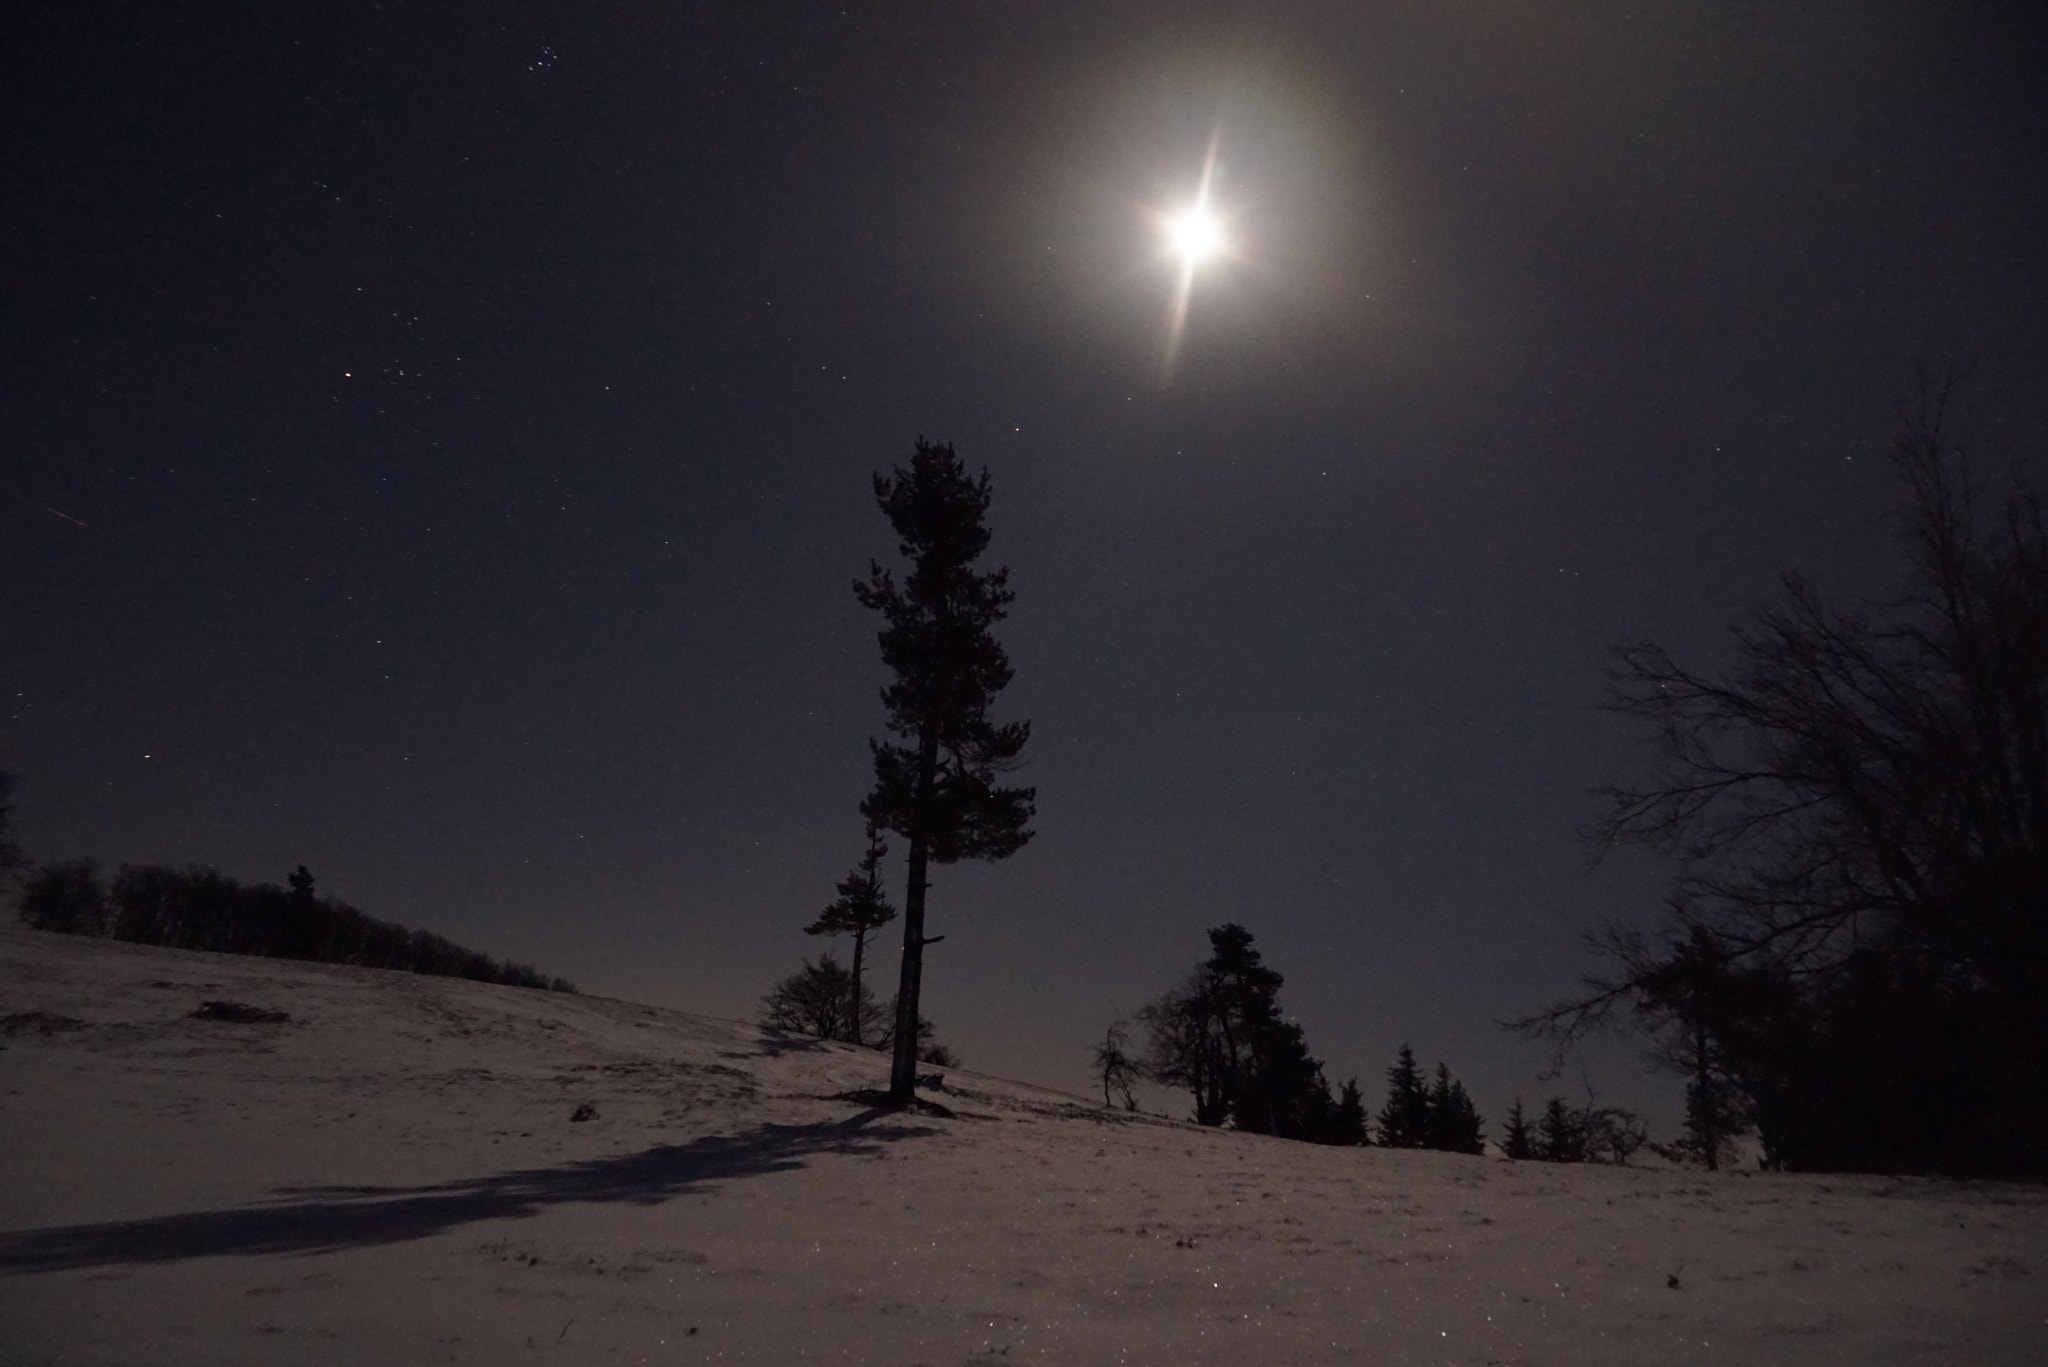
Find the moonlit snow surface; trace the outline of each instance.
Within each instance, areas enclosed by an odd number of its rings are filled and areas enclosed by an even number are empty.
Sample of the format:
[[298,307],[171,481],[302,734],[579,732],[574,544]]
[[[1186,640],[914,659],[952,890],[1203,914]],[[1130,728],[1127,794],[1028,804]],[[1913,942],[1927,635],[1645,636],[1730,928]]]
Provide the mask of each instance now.
[[[0,1359],[10,1363],[794,1363],[1331,1364],[2040,1363],[2048,1358],[2048,1195],[2035,1188],[1886,1179],[1570,1168],[1443,1155],[1318,1148],[1103,1112],[1086,1100],[956,1070],[934,1096],[952,1115],[889,1114],[834,1095],[884,1084],[883,1056],[635,1004],[380,972],[151,949],[0,930]],[[289,1013],[283,1025],[193,1018],[205,999]]]

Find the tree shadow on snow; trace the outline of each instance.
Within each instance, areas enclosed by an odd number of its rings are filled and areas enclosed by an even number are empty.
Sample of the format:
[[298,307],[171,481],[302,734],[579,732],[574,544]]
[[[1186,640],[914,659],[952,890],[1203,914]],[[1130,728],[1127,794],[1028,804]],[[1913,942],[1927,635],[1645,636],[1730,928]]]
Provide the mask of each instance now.
[[836,1049],[840,1042],[764,1027],[759,1032],[756,1051],[752,1053],[729,1053],[721,1056],[732,1058],[746,1058],[765,1057],[777,1059],[791,1053],[812,1053]]
[[841,1122],[802,1126],[762,1126],[735,1136],[709,1137],[631,1154],[420,1187],[329,1187],[289,1189],[289,1194],[310,1198],[259,1206],[156,1217],[133,1221],[0,1233],[0,1274],[16,1275],[112,1265],[159,1263],[198,1257],[309,1254],[378,1246],[425,1238],[474,1222],[534,1216],[558,1204],[621,1202],[649,1206],[701,1190],[707,1183],[795,1169],[817,1153],[872,1154],[889,1142],[932,1134],[930,1127],[897,1124],[869,1130],[870,1122],[897,1114],[875,1107]]

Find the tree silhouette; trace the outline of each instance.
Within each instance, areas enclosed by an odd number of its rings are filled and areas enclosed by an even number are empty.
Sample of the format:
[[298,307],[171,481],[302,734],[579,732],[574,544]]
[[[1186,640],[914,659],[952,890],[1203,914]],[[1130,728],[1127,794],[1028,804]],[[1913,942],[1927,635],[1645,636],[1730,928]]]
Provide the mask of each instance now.
[[95,863],[88,859],[45,864],[36,869],[25,881],[18,900],[18,917],[32,928],[63,933],[96,936],[108,933],[110,917],[105,886],[100,881]]
[[1216,1008],[1216,1022],[1225,1039],[1232,1116],[1241,1130],[1306,1138],[1315,1130],[1314,1097],[1319,1080],[1318,1065],[1309,1057],[1300,1027],[1282,1019],[1276,998],[1284,980],[1278,972],[1265,965],[1246,928],[1231,922],[1210,932],[1212,954],[1204,970]]
[[1548,1101],[1543,1115],[1538,1123],[1538,1156],[1544,1161],[1556,1163],[1585,1161],[1586,1155],[1586,1137],[1581,1116],[1562,1096],[1552,1096]]
[[1138,1020],[1147,1032],[1146,1074],[1163,1085],[1189,1091],[1193,1102],[1195,1123],[1205,1126],[1221,1126],[1230,1114],[1236,1063],[1230,1056],[1231,1040],[1222,1027],[1220,1005],[1203,969],[1198,967],[1183,981],[1139,1009]]
[[1522,1101],[1518,1095],[1512,1104],[1507,1116],[1501,1148],[1504,1155],[1511,1159],[1526,1161],[1537,1158],[1539,1154],[1535,1128],[1526,1117]]
[[1663,851],[1678,867],[1667,929],[1653,937],[1610,929],[1595,942],[1612,964],[1578,996],[1516,1023],[1566,1042],[1620,1013],[1634,1012],[1678,1046],[1694,1082],[1701,1142],[1716,1152],[1746,1100],[1769,1160],[1791,1167],[1942,1171],[1963,1175],[2048,1176],[2048,874],[2048,521],[2039,490],[2018,478],[1994,496],[1944,431],[1954,381],[1934,377],[1901,413],[1891,462],[1907,493],[1897,525],[1906,573],[1902,591],[1880,601],[1834,607],[1807,580],[1787,573],[1777,602],[1734,629],[1734,666],[1717,675],[1686,668],[1655,644],[1625,645],[1612,660],[1610,709],[1649,724],[1657,759],[1649,782],[1617,786],[1588,837],[1600,848],[1631,842]]
[[1396,1063],[1388,1069],[1388,1095],[1378,1117],[1379,1142],[1382,1146],[1398,1148],[1422,1148],[1427,1146],[1429,1137],[1429,1101],[1426,1087],[1410,1046],[1404,1043],[1399,1050]]
[[291,893],[273,884],[246,885],[207,866],[122,865],[110,888],[102,883],[91,860],[45,866],[25,885],[20,903],[21,918],[35,927],[187,949],[320,961],[467,978],[482,982],[574,993],[574,984],[563,978],[546,978],[530,965],[499,961],[432,933],[373,918],[345,903],[312,896],[311,875],[301,867],[293,877]]
[[1338,1142],[1338,1111],[1318,1061],[1310,1056],[1301,1026],[1282,1017],[1276,999],[1283,977],[1265,965],[1246,928],[1231,922],[1209,931],[1212,955],[1184,981],[1144,1007],[1138,1015],[1148,1034],[1148,1071],[1154,1080],[1191,1091],[1198,1124],[1222,1125],[1227,1119],[1243,1130],[1317,1142]]
[[1562,1096],[1552,1096],[1536,1126],[1535,1156],[1549,1162],[1592,1162],[1625,1164],[1647,1143],[1648,1135],[1638,1116],[1619,1107],[1573,1106]]
[[1477,1155],[1484,1152],[1482,1120],[1462,1084],[1451,1077],[1446,1065],[1439,1061],[1434,1081],[1428,1091],[1426,1101],[1426,1146],[1436,1150]]
[[1625,1165],[1648,1141],[1647,1131],[1639,1117],[1632,1112],[1620,1107],[1596,1107],[1580,1112],[1581,1128],[1586,1137],[1586,1154],[1591,1161]]
[[865,1016],[867,1025],[879,1027],[887,1017],[870,993],[855,997],[850,972],[828,951],[816,961],[804,960],[799,970],[776,983],[762,999],[762,1023],[772,1028],[838,1041],[854,1042],[860,1016]]
[[1092,1063],[1102,1085],[1105,1109],[1120,1098],[1123,1109],[1134,1112],[1137,1108],[1132,1086],[1142,1077],[1142,1069],[1129,1051],[1128,1027],[1125,1021],[1117,1020],[1108,1027],[1103,1041],[1093,1047],[1091,1053]]
[[1641,986],[1634,1005],[1635,1016],[1654,1038],[1651,1058],[1685,1077],[1685,1135],[1671,1150],[1675,1155],[1700,1161],[1709,1170],[1718,1170],[1733,1138],[1748,1128],[1752,1109],[1739,1077],[1732,1068],[1722,1035],[1735,1026],[1731,1016],[1739,990],[1729,971],[1727,951],[1717,938],[1695,925],[1683,941],[1674,941],[1663,958],[1640,963]]
[[910,567],[902,581],[877,561],[854,590],[861,604],[882,614],[881,655],[893,677],[881,693],[893,742],[871,742],[876,783],[861,807],[864,817],[908,841],[903,950],[889,1100],[898,1107],[912,1102],[916,1080],[915,1026],[920,996],[925,920],[928,864],[969,859],[1000,861],[1029,840],[1035,789],[998,786],[997,776],[1016,767],[1029,734],[1028,723],[995,724],[988,715],[993,698],[1013,677],[1007,654],[991,633],[1013,600],[1006,569],[981,572],[973,568],[990,539],[985,520],[991,497],[990,476],[969,477],[951,446],[917,440],[909,467],[874,477],[874,492]]
[[1386,1147],[1429,1149],[1474,1154],[1483,1153],[1483,1123],[1463,1084],[1452,1078],[1446,1065],[1439,1061],[1433,1083],[1425,1083],[1410,1046],[1404,1043],[1387,1073],[1388,1094],[1379,1116],[1379,1142]]
[[16,775],[0,769],[0,886],[4,886],[29,867],[29,861],[14,836],[14,794],[17,783]]
[[280,954],[289,957],[307,957],[314,953],[321,920],[320,899],[316,896],[314,876],[305,864],[299,864],[287,878],[288,893],[283,913]]
[[874,931],[897,916],[896,910],[885,897],[879,869],[887,846],[876,823],[870,819],[866,827],[867,846],[860,864],[837,884],[838,898],[822,910],[817,919],[804,929],[806,934],[835,936],[850,935],[853,939],[848,1018],[852,1030],[851,1043],[864,1043],[863,1014],[857,1004],[863,1000],[863,962],[866,943]]
[[1368,1119],[1356,1078],[1345,1081],[1339,1095],[1333,1131],[1330,1143],[1347,1146],[1360,1146],[1369,1144]]

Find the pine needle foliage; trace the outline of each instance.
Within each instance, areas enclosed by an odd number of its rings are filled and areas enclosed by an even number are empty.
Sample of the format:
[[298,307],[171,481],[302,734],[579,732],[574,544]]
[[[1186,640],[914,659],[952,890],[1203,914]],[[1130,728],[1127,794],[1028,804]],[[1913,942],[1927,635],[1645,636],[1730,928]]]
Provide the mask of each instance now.
[[1030,840],[1036,790],[997,781],[1018,766],[1030,733],[1028,722],[996,723],[990,714],[994,698],[1013,678],[1008,655],[992,633],[1014,600],[1006,569],[980,570],[975,566],[988,545],[991,480],[986,471],[971,477],[951,446],[918,439],[909,465],[874,478],[874,496],[895,533],[907,570],[901,577],[877,561],[853,588],[860,604],[881,614],[880,653],[891,677],[881,694],[890,741],[870,741],[875,780],[861,812],[877,826],[903,836],[909,848],[904,907],[904,943],[889,1097],[899,1107],[913,1101],[916,1077],[915,1024],[921,992],[928,864],[1008,858]]

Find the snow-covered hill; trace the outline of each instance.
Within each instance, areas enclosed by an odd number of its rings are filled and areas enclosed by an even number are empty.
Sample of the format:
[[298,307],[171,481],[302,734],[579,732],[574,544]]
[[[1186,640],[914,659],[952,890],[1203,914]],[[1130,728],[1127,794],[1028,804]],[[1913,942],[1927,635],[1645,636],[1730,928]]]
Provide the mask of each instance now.
[[[2041,1363],[2048,1360],[2048,1192],[1912,1180],[1567,1168],[1434,1154],[1323,1149],[1103,1111],[1084,1099],[959,1071],[934,1096],[951,1114],[889,1114],[848,1096],[885,1081],[881,1055],[631,1003],[358,970],[0,931],[0,1363],[843,1363],[1290,1364]],[[283,1023],[195,1018],[210,999],[287,1013]]]

